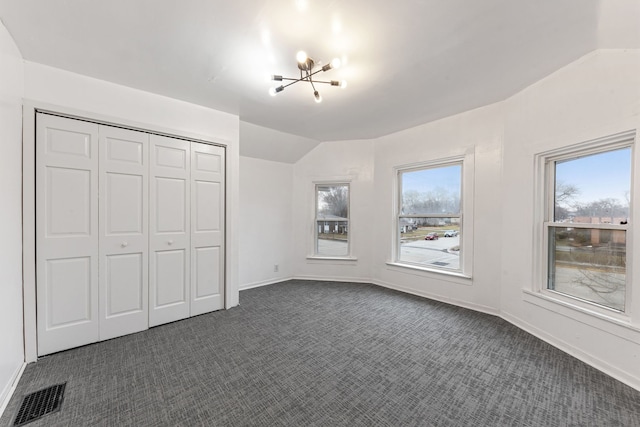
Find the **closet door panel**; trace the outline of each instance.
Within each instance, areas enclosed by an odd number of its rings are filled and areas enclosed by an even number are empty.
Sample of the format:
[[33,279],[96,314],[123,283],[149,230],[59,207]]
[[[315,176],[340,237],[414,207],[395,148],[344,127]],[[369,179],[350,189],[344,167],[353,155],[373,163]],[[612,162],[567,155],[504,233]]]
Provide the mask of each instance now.
[[190,142],[151,134],[151,190],[150,205],[151,209],[150,224],[150,275],[149,298],[150,302],[149,325],[153,326],[189,317],[190,313],[190,205],[191,201],[189,184],[190,164]]
[[36,120],[36,277],[38,356],[94,342],[99,339],[98,290],[98,125],[44,114],[38,114]]
[[[194,286],[195,284],[194,297],[194,301],[201,301],[213,295],[220,295],[222,286],[220,271],[221,271],[220,261],[222,258],[220,252],[220,247],[200,247],[195,249],[195,263],[194,267],[195,275]],[[223,308],[224,307],[216,307],[212,310]]]
[[224,215],[225,197],[224,193],[225,183],[225,160],[223,148],[206,144],[193,142],[191,149],[192,158],[191,179],[192,208],[191,217],[191,278],[191,315],[196,315],[224,308]]
[[46,223],[46,238],[58,237],[91,236],[92,217],[93,209],[91,201],[93,186],[92,180],[95,179],[91,170],[83,170],[61,167],[46,166],[46,190],[46,208],[47,215],[45,219]]
[[49,297],[46,302],[46,309],[47,317],[46,321],[47,327],[52,329],[88,323],[92,321],[92,302],[93,296],[91,291],[92,277],[91,258],[78,256],[67,258],[49,259],[46,263],[46,293]]
[[[121,255],[111,255],[106,257],[106,269],[102,274],[106,275],[105,280],[107,284],[107,298],[105,307],[106,313],[106,318],[110,319],[117,316],[123,316],[136,313],[144,312],[145,306],[144,264],[143,260],[144,254],[140,253],[132,253]],[[146,322],[142,323],[141,330],[146,329]]]
[[107,126],[100,126],[100,185],[101,189],[100,226],[100,339],[103,340],[148,329],[148,178],[149,174],[148,153],[149,134]]
[[155,192],[156,204],[155,209],[156,233],[159,234],[169,235],[173,234],[178,238],[186,238],[188,233],[186,215],[188,195],[187,183],[184,178],[155,177]]
[[156,251],[155,255],[156,259],[156,297],[153,305],[158,308],[162,308],[175,305],[183,305],[188,302],[187,297],[188,284],[185,281],[187,252],[183,249],[175,250]]

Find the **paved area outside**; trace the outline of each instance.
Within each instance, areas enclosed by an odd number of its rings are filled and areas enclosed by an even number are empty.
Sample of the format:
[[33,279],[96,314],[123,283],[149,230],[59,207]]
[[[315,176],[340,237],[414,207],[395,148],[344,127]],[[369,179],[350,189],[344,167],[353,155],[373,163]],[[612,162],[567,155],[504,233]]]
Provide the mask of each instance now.
[[338,240],[332,240],[318,239],[318,255],[325,256],[348,256],[348,244],[346,241]]
[[625,297],[625,274],[609,272],[594,268],[581,268],[556,265],[555,274],[555,291],[563,293],[612,308],[620,310],[624,310]]
[[[435,241],[420,240],[401,244],[401,259],[408,262],[424,264],[427,265],[435,263],[434,266],[456,269],[459,269],[459,256],[457,252],[451,253],[446,250],[459,245],[459,236],[455,237],[447,238],[443,237]],[[348,246],[346,241],[334,240],[326,240],[320,239],[318,242],[318,254],[324,256],[348,256]]]
[[447,250],[459,245],[459,236],[447,238],[442,237],[437,240],[419,240],[405,243],[401,243],[401,259],[408,262],[424,264],[428,266],[431,264],[438,267],[442,267],[454,269],[459,269],[459,256],[458,252],[452,253]]

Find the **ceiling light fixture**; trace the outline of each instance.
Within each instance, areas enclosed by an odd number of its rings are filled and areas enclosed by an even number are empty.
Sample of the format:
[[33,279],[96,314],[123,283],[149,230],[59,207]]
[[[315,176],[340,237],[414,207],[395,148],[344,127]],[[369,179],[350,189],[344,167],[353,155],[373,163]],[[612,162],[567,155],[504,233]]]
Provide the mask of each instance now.
[[338,86],[342,88],[345,88],[347,84],[345,80],[340,81],[334,80],[327,81],[315,80],[311,77],[320,72],[325,72],[340,66],[341,62],[339,58],[335,58],[329,63],[314,71],[315,61],[307,55],[303,50],[297,53],[296,58],[298,62],[298,67],[300,71],[300,78],[289,78],[278,75],[273,75],[271,79],[274,81],[290,81],[290,83],[269,89],[270,95],[274,96],[278,93],[283,91],[287,87],[292,85],[298,82],[305,81],[311,84],[315,101],[319,104],[322,100],[322,97],[315,87],[315,83],[329,84],[332,86]]

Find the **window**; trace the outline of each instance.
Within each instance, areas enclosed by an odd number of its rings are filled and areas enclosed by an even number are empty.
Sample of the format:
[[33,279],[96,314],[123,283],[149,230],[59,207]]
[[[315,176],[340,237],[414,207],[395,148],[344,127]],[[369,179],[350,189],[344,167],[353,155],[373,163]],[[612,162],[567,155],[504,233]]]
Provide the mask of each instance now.
[[315,256],[338,257],[349,257],[349,184],[316,184],[315,243]]
[[397,234],[397,261],[404,264],[412,264],[425,268],[463,272],[461,260],[463,232],[462,211],[462,188],[463,162],[459,160],[425,167],[398,170],[399,197],[396,222]]
[[629,280],[627,269],[627,236],[630,230],[629,220],[631,203],[631,172],[632,154],[631,141],[627,140],[611,145],[590,146],[545,159],[547,181],[546,190],[546,211],[544,221],[544,230],[546,241],[546,289],[554,294],[579,300],[590,305],[596,305],[620,312],[625,312],[626,291]]

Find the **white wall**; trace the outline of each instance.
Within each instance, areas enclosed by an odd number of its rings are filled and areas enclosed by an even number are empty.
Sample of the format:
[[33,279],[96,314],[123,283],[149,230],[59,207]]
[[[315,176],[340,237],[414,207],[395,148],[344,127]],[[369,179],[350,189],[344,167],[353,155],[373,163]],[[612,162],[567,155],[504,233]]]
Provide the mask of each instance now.
[[249,157],[277,162],[294,164],[320,143],[319,141],[271,129],[246,122],[240,120],[240,156]]
[[[33,134],[33,108],[41,108],[84,117],[88,117],[155,131],[216,142],[226,146],[227,172],[227,248],[226,271],[227,288],[226,303],[227,308],[237,305],[239,299],[238,262],[239,250],[238,246],[239,172],[239,120],[236,116],[188,103],[30,62],[25,62],[25,91],[26,105],[24,126],[25,132]],[[25,307],[26,353],[28,362],[35,357],[35,304],[34,265],[26,265],[33,260],[33,246],[25,244]],[[33,233],[33,206],[29,204],[32,190],[25,188],[25,232]],[[32,176],[32,154],[26,147],[24,164],[25,176]],[[33,235],[27,235],[24,242],[33,242]]]
[[24,86],[22,57],[6,28],[0,22],[0,211],[0,286],[0,416],[3,409],[3,405],[24,362],[22,302],[22,272],[21,197],[21,172],[22,99]]
[[[239,244],[239,281],[241,289],[273,283],[291,278],[293,274],[292,260],[293,256],[292,198],[293,176],[293,165],[289,164],[240,156],[240,182],[239,191],[240,195]],[[278,265],[278,272],[274,272],[274,265]]]
[[[591,53],[524,90],[507,101],[503,168],[502,253],[502,313],[505,318],[635,387],[640,389],[640,289],[636,268],[631,310],[636,315],[626,321],[627,327],[583,314],[575,310],[540,300],[523,292],[532,287],[534,264],[534,228],[534,154],[606,136],[640,127],[640,50],[601,50]],[[639,170],[635,169],[634,193],[635,207],[640,203]],[[640,260],[635,243],[634,266]],[[638,224],[638,208],[630,222]],[[636,229],[632,237],[637,242],[640,235]]]
[[[312,151],[295,164],[293,187],[293,219],[294,241],[293,248],[294,276],[298,278],[361,281],[370,281],[372,247],[374,230],[373,217],[373,178],[374,142],[369,140],[365,141],[349,141],[325,142]],[[308,255],[313,255],[314,235],[315,183],[328,181],[350,182],[350,241],[352,255],[357,259],[345,261],[308,259]]]
[[[375,236],[372,277],[382,285],[496,314],[500,305],[500,271],[501,173],[503,118],[503,105],[498,103],[376,139],[375,150],[375,199],[373,209],[375,215],[372,230]],[[467,280],[386,265],[387,261],[392,261],[392,233],[395,179],[393,167],[463,155],[472,153],[473,163],[464,166],[474,168],[473,185],[473,208],[464,207],[465,238],[472,238],[473,244],[472,253],[463,254],[472,257],[472,280]]]
[[190,135],[194,134],[230,145],[231,150],[238,151],[239,117],[197,105],[162,96],[47,66],[26,61],[25,66],[25,98],[29,101],[34,101],[110,117],[129,123],[136,123],[174,131]]

